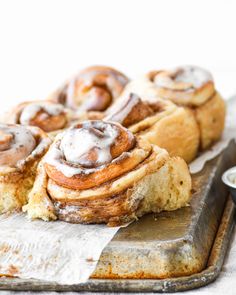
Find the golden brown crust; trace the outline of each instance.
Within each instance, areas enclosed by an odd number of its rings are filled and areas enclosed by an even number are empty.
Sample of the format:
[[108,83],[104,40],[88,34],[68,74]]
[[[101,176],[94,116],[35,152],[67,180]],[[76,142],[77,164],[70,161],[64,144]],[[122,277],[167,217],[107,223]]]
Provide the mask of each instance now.
[[[191,66],[186,66],[184,67],[180,67],[176,69],[171,70],[167,70],[153,71],[147,74],[146,78],[154,84],[156,88],[157,94],[159,96],[166,99],[169,99],[178,105],[191,106],[198,106],[207,101],[215,92],[214,83],[211,76],[208,72],[203,69],[197,67]],[[194,71],[198,72],[194,76]]]
[[123,89],[129,80],[125,75],[118,71],[112,68],[104,66],[93,66],[85,69],[78,73],[74,78],[69,81],[60,89],[54,93],[51,97],[52,100],[61,103],[70,108],[75,109],[82,111],[103,111],[107,109],[111,104],[121,93]]
[[211,144],[219,139],[224,129],[226,109],[224,100],[223,100],[217,91],[208,101],[200,106],[194,110],[197,121],[199,125],[201,137],[201,149],[206,149],[211,146]]
[[[119,125],[114,123],[102,123],[106,128],[106,125],[116,129],[119,132],[116,138],[110,147],[110,152],[112,161],[100,167],[96,163],[99,151],[98,151],[93,148],[83,155],[83,162],[86,155],[86,164],[81,164],[77,166],[79,169],[79,173],[69,177],[65,176],[62,171],[59,170],[56,164],[54,165],[46,162],[45,166],[48,176],[58,184],[64,187],[80,190],[90,188],[111,180],[121,175],[137,166],[141,162],[149,155],[151,148],[147,143],[139,139],[135,141],[131,133],[126,130]],[[78,130],[83,129],[91,132],[91,125],[95,132],[102,131],[96,128],[97,121],[91,121],[88,127],[85,123],[76,125],[73,128]],[[56,161],[64,166],[65,169],[75,164],[67,161],[63,157],[63,152],[61,152],[61,158],[57,157]],[[54,151],[60,150],[61,139],[58,137],[51,148],[52,154]],[[88,167],[87,161],[91,163]],[[91,168],[91,170],[86,171],[87,168]]]
[[22,207],[23,212],[27,212],[29,217],[32,219],[38,218],[42,219],[46,221],[51,220],[56,220],[57,218],[55,211],[55,209],[49,196],[48,197],[47,188],[48,178],[42,161],[38,164],[37,171],[37,176],[34,182],[34,185],[32,190],[30,191],[28,199],[28,204]]
[[[28,194],[33,185],[36,173],[37,166],[39,161],[49,148],[51,141],[48,137],[43,131],[36,127],[24,127],[20,126],[20,129],[15,132],[20,132],[21,128],[28,130],[32,135],[34,139],[36,144],[30,154],[27,153],[24,158],[20,159],[13,165],[8,166],[6,165],[0,166],[0,212],[2,213],[21,209],[22,205],[26,203]],[[18,125],[7,124],[3,125],[1,123],[1,127],[5,126],[4,127],[4,132],[6,132],[8,126],[11,128]],[[7,152],[7,150],[5,150],[1,153],[1,157],[4,157],[4,151]],[[27,141],[24,145],[30,145]],[[23,145],[23,143],[20,143],[19,146]],[[15,137],[15,141],[19,137]],[[10,132],[13,133],[12,129]]]
[[[145,118],[149,116],[153,115],[157,108],[156,107],[154,111],[152,108],[147,102],[143,102],[136,94],[132,93],[130,93],[130,95],[126,98],[128,99],[121,99],[116,102],[118,103],[114,103],[112,107],[106,111],[107,115],[104,119],[104,120],[109,121],[118,122],[124,126],[124,127],[128,127],[134,124],[139,122]],[[157,111],[160,111],[160,107],[159,110]]]
[[[59,184],[51,178],[50,174],[44,172],[46,165],[40,165],[39,171],[35,185],[30,195],[29,204],[23,208],[31,218],[40,218],[47,220],[58,218],[67,222],[80,223],[106,223],[112,226],[118,225],[132,220],[148,212],[158,212],[169,206],[161,206],[168,203],[167,199],[170,197],[175,201],[170,208],[171,211],[187,204],[190,198],[191,180],[187,166],[181,158],[172,159],[165,150],[161,149],[146,142],[141,144],[142,140],[136,138],[140,151],[138,154],[143,157],[141,161],[130,167],[128,171],[123,169],[121,162],[117,162],[116,166],[119,171],[108,180],[105,174],[101,183],[102,178],[93,180],[96,184],[83,189],[77,189]],[[134,162],[134,153],[138,146],[134,146],[130,152],[129,158]],[[109,163],[104,166],[108,175],[110,172]],[[44,162],[48,162],[47,155]],[[147,198],[146,203],[143,199]],[[167,177],[168,173],[172,174]]]
[[131,191],[125,191],[119,194],[102,199],[92,199],[87,201],[81,200],[70,202],[55,201],[53,202],[58,219],[73,223],[102,223],[106,222],[108,225],[112,225],[116,226],[130,220],[130,217],[137,208],[140,201],[138,198],[132,202],[132,205],[129,204],[129,198],[131,194]]
[[30,125],[32,126],[36,126],[42,129],[43,131],[48,132],[54,132],[52,131],[63,129],[67,124],[67,119],[65,114],[64,113],[46,118],[44,118],[44,114],[46,114],[42,111],[41,111],[37,113],[37,116],[30,120]]
[[[199,128],[194,116],[190,111],[180,107],[178,107],[169,101],[159,98],[156,94],[155,88],[150,82],[140,83],[134,81],[127,85],[123,95],[116,103],[111,109],[115,115],[110,114],[106,119],[121,120],[118,122],[123,123],[131,122],[131,124],[127,126],[133,133],[150,142],[150,143],[158,145],[159,147],[167,149],[171,156],[181,156],[185,161],[190,162],[196,157],[198,151],[200,139]],[[138,115],[135,106],[140,103],[138,99],[132,104],[124,104],[126,107],[126,113],[122,114],[123,110],[121,106],[118,110],[120,109],[120,113],[116,110],[115,105],[122,105],[119,100],[127,100],[127,96],[130,102],[129,93],[135,92],[142,96],[142,102],[147,105],[152,111],[143,118]],[[139,116],[142,120],[138,120],[132,124],[132,119]],[[129,106],[133,106],[128,110]]]
[[[15,173],[24,171],[29,166],[36,160],[40,159],[46,152],[48,149],[51,143],[51,141],[47,134],[39,128],[31,126],[22,126],[14,124],[0,124],[0,128],[11,128],[18,127],[28,131],[32,135],[35,140],[36,144],[34,148],[31,153],[27,154],[24,158],[20,160],[13,166],[5,165],[0,167],[0,175],[3,176],[7,175],[10,171]],[[14,137],[14,141],[16,141],[15,135]],[[29,144],[30,143],[26,142],[25,145]],[[17,132],[21,132],[19,131],[17,130]],[[5,152],[7,152],[6,149]]]
[[209,82],[203,86],[195,91],[194,93],[190,92],[190,93],[178,90],[173,91],[169,89],[161,88],[157,88],[158,97],[159,96],[163,98],[168,99],[169,99],[178,105],[193,106],[198,106],[207,101],[207,100],[214,92],[214,86],[213,82]]
[[[179,109],[172,112],[173,118],[172,120],[171,115],[162,122],[168,121],[167,126],[163,124],[161,129],[156,126],[152,128],[153,121],[150,117],[133,126],[129,127],[132,132],[143,132],[145,136],[151,143],[155,143],[169,151],[171,155],[177,155],[183,157],[188,163],[195,158],[198,150],[203,150],[209,147],[213,143],[220,138],[224,128],[225,114],[225,104],[223,100],[215,89],[212,76],[205,70],[197,67],[188,66],[169,71],[154,71],[139,79],[131,82],[127,85],[124,91],[124,96],[131,92],[137,93],[143,100],[154,101],[161,97],[167,101],[172,101],[180,107],[184,107],[184,111]],[[156,138],[157,129],[161,136]],[[177,125],[171,128],[170,122]],[[157,124],[161,124],[160,119]],[[150,127],[150,135],[148,129]]]
[[35,126],[40,128],[46,132],[52,132],[57,131],[63,129],[68,126],[69,123],[72,118],[72,113],[68,110],[66,110],[62,105],[49,101],[45,101],[42,100],[38,101],[32,101],[20,103],[7,113],[2,120],[4,123],[13,124],[18,124],[30,126]]
[[42,190],[42,185],[34,188],[31,193],[29,204],[23,208],[31,218],[41,218],[45,220],[58,218],[65,221],[75,223],[106,223],[111,226],[116,226],[134,219],[150,212],[159,212],[163,210],[174,210],[187,205],[191,195],[191,180],[186,163],[181,158],[169,158],[167,153],[155,147],[150,160],[130,172],[121,176],[110,183],[105,183],[101,186],[91,189],[83,191],[74,190],[62,187],[58,185],[53,181],[49,179],[47,183],[47,188]]
[[[213,79],[207,71],[196,67],[187,67],[172,71],[158,71],[150,73],[145,77],[155,85],[157,93],[162,97],[170,100],[178,104],[189,108],[193,111],[196,120],[199,126],[200,134],[200,147],[202,150],[206,149],[219,139],[224,129],[225,113],[225,105],[224,101],[215,89]],[[182,75],[180,79],[176,79],[175,75],[178,75],[178,71],[188,72],[187,77]],[[191,71],[192,70],[197,69],[198,73],[194,76]],[[188,82],[189,77],[192,84]]]
[[[147,129],[142,128],[142,123],[147,125],[147,122],[140,122],[139,127],[142,131],[138,131],[139,136],[153,144],[155,144],[165,149],[169,152],[171,156],[178,156],[184,159],[188,164],[197,156],[199,145],[200,137],[198,125],[196,123],[194,116],[190,111],[183,108],[178,108],[172,113],[164,117],[160,120],[153,124]],[[135,130],[137,127],[134,125],[129,127],[131,131]],[[148,121],[148,117],[146,120]]]

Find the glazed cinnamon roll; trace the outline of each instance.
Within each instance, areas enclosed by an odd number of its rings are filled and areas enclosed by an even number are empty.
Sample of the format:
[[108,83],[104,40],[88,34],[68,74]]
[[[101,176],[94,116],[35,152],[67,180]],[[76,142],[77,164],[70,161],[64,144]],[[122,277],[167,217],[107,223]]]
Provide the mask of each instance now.
[[179,105],[183,106],[191,110],[194,114],[200,129],[201,144],[201,148],[204,149],[208,148],[212,143],[219,139],[224,129],[225,113],[225,104],[219,93],[216,91],[212,75],[204,69],[194,66],[184,66],[171,70],[155,71],[148,73],[145,79],[151,82],[155,87],[158,95],[163,98],[168,99]]
[[101,121],[86,121],[73,127],[58,135],[39,167],[36,182],[30,194],[29,202],[24,208],[30,218],[41,218],[45,220],[58,219],[74,223],[105,223],[112,226],[128,222],[146,213],[167,210],[174,210],[188,204],[190,198],[191,180],[186,163],[180,158],[171,158],[166,151],[135,136],[128,130],[117,123]]
[[32,187],[34,181],[38,163],[42,157],[46,153],[52,141],[49,138],[43,131],[36,127],[27,127],[11,124],[0,124],[0,213],[2,213],[20,209],[26,203],[28,194]]
[[164,100],[158,97],[152,85],[149,85],[149,82],[145,85],[144,90],[135,88],[138,93],[142,95],[142,99],[138,95],[131,92],[133,85],[131,82],[121,97],[114,103],[112,107],[107,110],[104,120],[118,122],[127,128],[135,134],[138,135],[149,142],[167,150],[171,156],[179,156],[188,162],[192,161],[196,156],[199,148],[199,130],[193,114],[181,107],[178,107],[170,101]]
[[93,111],[102,112],[108,108],[117,98],[121,93],[129,80],[125,75],[112,68],[103,66],[93,66],[85,69],[77,74],[74,78],[70,80],[60,89],[52,95],[51,99],[66,106],[66,107],[71,108],[80,112],[81,114],[89,112],[88,114],[89,118],[95,117],[100,114],[93,113]]
[[25,102],[20,104],[15,107],[9,112],[5,114],[2,120],[4,123],[19,124],[29,126],[35,126],[40,128],[44,131],[51,134],[55,134],[60,130],[65,129],[69,124],[75,117],[72,111],[66,108],[61,104],[56,103],[49,101],[33,101],[29,102]]

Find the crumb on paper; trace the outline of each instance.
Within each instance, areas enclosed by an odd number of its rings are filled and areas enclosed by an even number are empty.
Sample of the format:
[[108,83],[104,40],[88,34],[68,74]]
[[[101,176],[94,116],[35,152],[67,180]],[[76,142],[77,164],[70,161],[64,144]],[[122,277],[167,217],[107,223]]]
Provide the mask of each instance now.
[[17,267],[11,264],[8,269],[8,275],[13,276],[17,274],[18,272],[19,274],[19,271]]
[[87,260],[85,261],[90,262],[95,262],[95,260],[91,257],[89,257],[85,259]]

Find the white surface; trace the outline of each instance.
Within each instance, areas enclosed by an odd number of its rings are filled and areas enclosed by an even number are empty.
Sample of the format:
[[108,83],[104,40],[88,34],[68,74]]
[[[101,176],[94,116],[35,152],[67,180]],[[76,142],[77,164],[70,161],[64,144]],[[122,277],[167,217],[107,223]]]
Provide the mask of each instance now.
[[[9,0],[0,2],[0,94],[1,111],[19,101],[44,98],[67,78],[79,69],[89,65],[98,64],[104,64],[116,67],[131,77],[141,74],[151,69],[176,66],[182,64],[194,64],[207,68],[213,73],[217,87],[225,98],[236,92],[236,53],[235,30],[236,24],[235,9],[236,2],[232,0],[200,0],[196,1],[182,0],[121,0],[117,1],[105,0],[42,0],[38,1],[26,0]],[[220,278],[213,284],[208,287],[184,294],[235,294],[236,280],[236,242],[234,242],[230,253]]]
[[16,101],[36,99],[43,98],[79,69],[89,65],[98,64],[104,64],[116,67],[130,76],[139,75],[151,69],[175,66],[181,64],[195,64],[209,69],[214,75],[218,89],[227,97],[236,91],[236,48],[235,35],[236,19],[235,14],[236,2],[232,0],[200,0],[196,1],[182,0],[121,0],[117,1],[103,0],[34,0],[9,0],[0,2],[0,95],[1,107],[5,108]]

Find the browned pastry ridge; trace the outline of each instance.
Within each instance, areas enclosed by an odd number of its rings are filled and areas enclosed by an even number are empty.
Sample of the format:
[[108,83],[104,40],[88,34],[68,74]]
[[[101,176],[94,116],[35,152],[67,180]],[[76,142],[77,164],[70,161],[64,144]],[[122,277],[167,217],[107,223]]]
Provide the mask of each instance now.
[[148,73],[144,79],[152,82],[156,89],[158,95],[163,98],[171,100],[178,105],[183,106],[193,112],[200,129],[201,149],[206,149],[214,142],[218,140],[223,132],[225,119],[225,103],[215,88],[215,87],[212,75],[204,69],[194,66],[184,66],[171,70],[167,70],[155,71]]
[[121,93],[129,80],[125,75],[118,71],[112,68],[104,66],[93,66],[85,69],[80,72],[73,78],[66,83],[62,88],[57,91],[52,95],[51,99],[55,101],[65,105],[66,107],[74,109],[80,112],[89,112],[90,117],[89,118],[98,116],[100,114],[93,114],[93,111],[102,112],[108,108],[117,98]]
[[[141,87],[139,88],[131,82],[125,89],[124,93],[122,95],[107,111],[104,120],[118,122],[129,129],[130,131],[153,144],[165,149],[169,152],[171,156],[181,156],[185,161],[190,162],[196,157],[198,151],[200,138],[199,133],[199,129],[193,114],[182,107],[178,107],[172,102],[159,98],[153,86],[150,82],[140,83]],[[139,95],[131,92],[135,90]]]
[[150,212],[158,212],[164,210],[174,210],[188,204],[191,194],[191,178],[186,164],[183,159],[177,157],[171,158],[167,151],[151,144],[144,140],[134,135],[127,129],[116,123],[101,121],[86,121],[73,127],[58,135],[45,157],[39,166],[37,178],[30,194],[28,205],[24,206],[24,211],[27,211],[30,218],[41,218],[45,220],[57,219],[75,223],[106,223],[113,226],[127,222]]
[[46,152],[52,142],[49,138],[43,131],[36,127],[28,127],[12,124],[0,124],[0,213],[8,212],[14,210],[19,210],[27,201],[28,194],[33,185],[36,173],[38,163],[42,157]]
[[45,100],[40,101],[31,101],[22,103],[18,105],[8,112],[5,115],[1,121],[5,123],[26,125],[27,126],[35,126],[40,128],[46,132],[54,132],[66,128],[73,116],[72,112],[64,107],[62,104],[60,104]]

